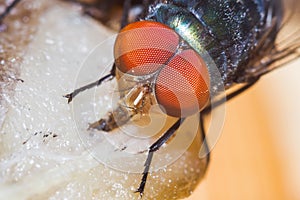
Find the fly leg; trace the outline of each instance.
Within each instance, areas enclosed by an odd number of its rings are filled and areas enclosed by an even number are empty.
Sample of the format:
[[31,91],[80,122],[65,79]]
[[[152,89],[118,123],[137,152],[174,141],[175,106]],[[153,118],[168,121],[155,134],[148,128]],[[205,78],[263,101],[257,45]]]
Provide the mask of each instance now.
[[72,92],[68,94],[64,95],[64,97],[68,99],[68,103],[70,103],[75,96],[84,91],[88,89],[90,89],[96,86],[98,86],[103,82],[107,80],[110,80],[115,77],[115,64],[113,64],[113,66],[109,74],[106,75],[102,77],[98,80],[89,84],[76,89]]
[[[207,164],[209,163],[210,159],[209,145],[208,144],[206,138],[205,130],[204,125],[204,115],[210,113],[212,108],[210,104],[208,107],[207,107],[202,111],[201,112],[199,117],[201,136],[202,136],[204,152],[206,156]],[[253,81],[244,85],[238,89],[232,92],[225,97],[214,103],[214,107],[217,107],[224,103],[227,99],[227,101],[232,99],[245,91],[253,86],[259,79],[257,79]]]
[[[206,160],[208,166],[210,159],[210,153],[209,146],[206,139],[206,135],[204,125],[204,115],[210,113],[212,108],[210,104],[208,107],[207,107],[202,111],[201,112],[199,118],[200,127],[201,135],[203,142],[202,144],[205,145],[201,147],[201,151],[203,149]],[[214,103],[214,108],[218,107],[219,106],[225,102],[226,100],[230,100],[242,93],[254,85],[258,80],[259,79],[257,79],[252,82],[244,85],[238,89],[232,92],[225,97]]]
[[[245,91],[253,86],[259,79],[258,77],[257,79],[256,79],[251,82],[244,85],[238,89],[232,92],[225,97],[223,97],[223,98],[219,100],[214,103],[214,107],[217,107],[221,105],[226,101],[228,101],[232,99]],[[211,105],[207,107],[202,111],[200,112],[204,113],[209,113],[211,110]]]
[[129,14],[131,7],[131,0],[125,0],[123,6],[122,16],[121,21],[121,29],[124,28],[127,24],[128,26],[129,20]]
[[183,122],[184,122],[185,118],[180,118],[182,119],[178,119],[166,132],[155,142],[149,147],[148,151],[148,155],[144,165],[145,166],[142,178],[139,187],[135,192],[141,193],[140,194],[141,198],[142,197],[149,172],[150,167],[152,160],[154,152],[155,152],[164,144],[168,141],[171,137],[178,129]]
[[62,0],[64,1],[73,3],[77,4],[81,6],[83,10],[83,14],[87,15],[103,23],[104,23],[110,19],[111,17],[110,13],[112,12],[113,7],[117,4],[119,4],[119,0],[112,0],[96,1],[92,1],[72,0]]
[[[115,77],[115,72],[116,68],[115,63],[114,63],[110,73],[102,77],[98,80],[89,84],[74,90],[74,91],[66,95],[63,96],[68,99],[68,103],[70,103],[75,96],[84,91],[93,87],[98,86],[103,82],[107,80],[110,80]],[[125,0],[124,2],[122,19],[121,20],[121,28],[122,28],[128,24],[128,15],[131,5],[131,0]]]
[[10,12],[21,0],[15,0],[7,7],[6,7],[5,11],[1,14],[0,15],[0,24],[1,24],[3,20]]
[[147,15],[150,4],[150,0],[143,0],[142,3],[142,9],[141,13],[136,17],[139,19],[145,19],[145,18]]
[[[123,6],[123,10],[121,22],[121,28],[125,27],[129,22],[129,14],[130,10],[132,7],[131,2],[132,4],[132,0],[125,0]],[[150,0],[142,0],[141,4],[142,6],[142,10],[139,14],[135,15],[135,21],[139,19],[144,19],[146,17],[150,3]]]
[[200,148],[204,148],[205,154],[206,164],[206,166],[207,164],[206,169],[208,165],[210,160],[210,152],[208,143],[207,143],[205,130],[204,123],[204,114],[200,113],[199,117],[200,129],[201,133],[199,134],[201,134],[201,138],[203,142],[202,143],[203,146]]

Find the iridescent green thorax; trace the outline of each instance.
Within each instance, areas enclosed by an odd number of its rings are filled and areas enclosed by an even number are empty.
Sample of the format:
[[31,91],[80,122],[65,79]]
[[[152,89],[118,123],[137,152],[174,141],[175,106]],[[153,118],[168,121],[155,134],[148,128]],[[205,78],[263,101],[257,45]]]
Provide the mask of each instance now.
[[184,9],[174,5],[170,5],[160,4],[157,8],[155,14],[154,12],[156,21],[165,24],[175,30],[181,37],[184,40],[195,50],[200,54],[202,54],[204,50],[207,50],[209,43],[213,42],[213,38],[208,35],[201,24],[191,13]]

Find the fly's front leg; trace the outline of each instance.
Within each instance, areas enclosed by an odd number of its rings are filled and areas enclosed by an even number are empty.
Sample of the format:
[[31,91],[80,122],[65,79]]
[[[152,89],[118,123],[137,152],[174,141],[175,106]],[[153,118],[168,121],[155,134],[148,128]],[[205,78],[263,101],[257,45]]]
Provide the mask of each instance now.
[[[109,80],[115,77],[116,69],[116,67],[115,62],[109,74],[106,75],[98,80],[87,85],[81,87],[68,94],[64,95],[64,97],[68,99],[68,103],[70,103],[75,96],[84,91],[88,89],[90,89],[96,86],[98,86],[103,82],[107,80]],[[128,14],[131,7],[131,0],[126,0],[124,1],[123,12],[121,22],[121,28],[127,25],[128,23]],[[98,129],[97,127],[96,129]]]
[[162,135],[157,141],[152,144],[148,150],[148,155],[146,161],[144,165],[145,166],[143,174],[139,188],[135,191],[139,193],[142,198],[142,194],[143,195],[146,183],[150,168],[154,152],[155,152],[160,149],[161,146],[165,144],[178,129],[183,122],[184,122],[185,118],[180,118],[182,119],[179,119]]
[[68,99],[68,103],[70,103],[73,99],[75,96],[84,91],[88,89],[90,89],[96,86],[98,86],[102,84],[105,81],[113,79],[115,76],[115,64],[113,64],[113,66],[109,74],[106,75],[102,77],[96,81],[81,87],[76,89],[72,92],[63,96],[64,97]]

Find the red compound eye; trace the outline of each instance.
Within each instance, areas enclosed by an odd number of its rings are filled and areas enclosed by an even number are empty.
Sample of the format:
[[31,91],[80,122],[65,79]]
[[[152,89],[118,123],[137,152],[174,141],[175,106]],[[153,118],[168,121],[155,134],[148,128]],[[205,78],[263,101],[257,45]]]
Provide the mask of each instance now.
[[195,51],[191,50],[186,50],[175,56],[160,72],[157,78],[155,89],[156,98],[159,104],[164,107],[166,114],[176,117],[184,117],[189,116],[198,112],[204,108],[208,101],[209,97],[209,74],[206,66],[203,60]]
[[134,75],[147,75],[152,73],[158,69],[161,65],[166,63],[170,57],[172,57],[176,49],[179,42],[179,37],[173,30],[166,26],[160,23],[151,21],[138,21],[140,22],[131,23],[121,30],[116,40],[114,50],[115,62],[117,67],[120,71]]

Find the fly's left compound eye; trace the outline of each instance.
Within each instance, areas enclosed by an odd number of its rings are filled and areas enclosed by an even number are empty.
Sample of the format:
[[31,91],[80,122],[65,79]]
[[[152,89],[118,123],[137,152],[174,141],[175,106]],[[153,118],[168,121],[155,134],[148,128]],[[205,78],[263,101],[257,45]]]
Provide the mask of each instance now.
[[151,21],[137,21],[139,22],[132,23],[123,28],[118,35],[115,43],[114,50],[114,54],[116,66],[121,72],[137,76],[141,76],[150,74],[156,71],[172,57],[177,48],[179,41],[179,36],[171,29],[165,25],[157,22]]
[[209,97],[209,74],[205,63],[201,57],[193,50],[184,50],[184,51],[174,56],[167,65],[162,69],[158,75],[155,88],[155,93],[157,101],[164,109],[166,113],[171,116],[178,117],[184,117],[189,116],[198,112],[202,110],[206,105],[208,101]]

